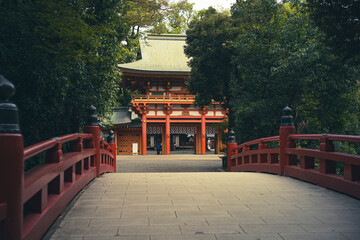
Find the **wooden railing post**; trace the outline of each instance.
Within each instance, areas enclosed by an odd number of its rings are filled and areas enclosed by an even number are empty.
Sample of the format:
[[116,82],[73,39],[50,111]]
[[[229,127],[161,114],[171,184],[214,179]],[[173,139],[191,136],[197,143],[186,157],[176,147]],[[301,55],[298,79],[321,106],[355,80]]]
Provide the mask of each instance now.
[[282,116],[281,120],[281,124],[279,134],[279,149],[280,167],[280,171],[279,175],[283,176],[285,167],[292,164],[290,161],[294,159],[287,154],[286,153],[286,148],[289,147],[294,147],[293,143],[289,143],[288,136],[295,133],[297,131],[296,130],[293,123],[293,118],[291,115],[291,111],[292,111],[289,107],[285,107],[283,110],[284,115]]
[[108,135],[107,141],[112,148],[113,156],[113,164],[114,172],[116,172],[116,161],[117,149],[114,136],[114,131],[112,130],[109,131],[109,137]]
[[95,115],[96,109],[92,104],[88,109],[88,116],[87,120],[86,125],[84,128],[84,133],[89,133],[93,135],[93,141],[95,146],[94,146],[96,150],[95,158],[96,176],[99,177],[100,175],[100,128],[98,124],[98,120],[96,114]]
[[8,100],[15,92],[15,86],[0,74],[0,203],[6,211],[3,221],[0,220],[0,239],[13,240],[20,240],[22,236],[23,220],[23,206],[22,202],[24,178],[24,152],[23,137],[20,132],[18,117],[18,110],[15,104]]
[[[320,173],[327,174],[336,174],[336,162],[325,159],[319,159],[319,169]],[[320,140],[320,151],[325,152],[333,152],[335,149],[332,141],[328,140],[326,136],[328,135],[324,133]]]
[[227,164],[228,172],[231,172],[231,157],[233,154],[233,149],[238,146],[237,145],[235,138],[235,134],[233,130],[232,129],[229,133],[228,143],[227,150]]

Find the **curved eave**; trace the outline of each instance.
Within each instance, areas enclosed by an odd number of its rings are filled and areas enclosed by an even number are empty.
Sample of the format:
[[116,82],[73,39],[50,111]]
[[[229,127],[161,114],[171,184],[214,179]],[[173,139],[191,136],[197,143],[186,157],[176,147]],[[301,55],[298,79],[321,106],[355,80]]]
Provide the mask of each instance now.
[[133,69],[121,67],[119,67],[123,74],[130,73],[134,74],[147,75],[166,75],[183,76],[190,76],[190,71],[168,71],[150,70],[145,70]]

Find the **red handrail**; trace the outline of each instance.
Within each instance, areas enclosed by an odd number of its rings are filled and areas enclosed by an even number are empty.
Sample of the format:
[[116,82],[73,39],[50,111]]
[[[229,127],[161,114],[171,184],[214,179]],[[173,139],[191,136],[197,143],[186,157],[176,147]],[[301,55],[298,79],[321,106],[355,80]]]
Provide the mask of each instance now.
[[[296,129],[290,126],[280,127],[280,133],[284,133],[278,136],[253,140],[239,145],[235,146],[229,144],[230,151],[228,157],[229,171],[250,171],[269,172],[296,178],[317,184],[321,186],[345,193],[355,197],[360,198],[360,155],[336,152],[333,141],[360,143],[360,136],[329,134],[292,134]],[[311,140],[320,141],[320,149],[297,148],[296,143],[297,140]],[[344,172],[343,176],[336,174],[336,162],[341,162],[344,166]],[[267,149],[266,142],[279,141],[279,148],[273,149]],[[259,144],[258,150],[250,150],[249,146]],[[243,152],[237,153],[240,148],[243,148]],[[318,163],[314,163],[317,158]]]
[[29,159],[45,151],[54,147],[58,144],[58,141],[54,139],[50,139],[28,147],[24,149],[24,161]]
[[80,139],[87,140],[93,140],[93,136],[90,134],[79,133],[75,133],[75,134],[64,135],[62,136],[53,138],[27,147],[24,150],[24,160],[27,160],[54,147],[58,144],[62,144],[76,140],[80,138]]
[[243,143],[234,148],[232,151],[235,152],[235,151],[245,147],[246,146],[248,147],[254,145],[262,143],[265,143],[279,141],[279,136],[271,136],[273,137],[268,137],[254,140]]
[[[85,187],[90,181],[105,172],[116,172],[116,151],[113,150],[115,144],[110,144],[100,138],[100,128],[97,126],[88,126],[83,129],[89,133],[77,133],[60,136],[35,144],[24,149],[22,141],[22,136],[19,134],[0,134],[2,144],[0,150],[6,157],[10,165],[5,167],[10,170],[8,176],[5,171],[6,179],[16,176],[17,183],[11,182],[12,189],[16,194],[11,195],[6,202],[0,202],[0,222],[5,220],[11,229],[6,231],[10,233],[7,235],[12,237],[16,235],[15,239],[40,239],[47,229],[79,191]],[[23,162],[41,153],[46,153],[45,163],[37,166],[23,173]],[[70,151],[64,154],[62,151],[62,145],[66,143],[70,143]],[[5,189],[5,192],[0,192],[2,196],[9,194],[6,187],[0,187],[1,190]],[[83,146],[83,141],[87,142],[85,148]],[[5,181],[0,184],[8,184]],[[0,235],[2,235],[2,229],[0,229]],[[103,149],[99,148],[103,145]],[[12,151],[8,151],[10,147]]]

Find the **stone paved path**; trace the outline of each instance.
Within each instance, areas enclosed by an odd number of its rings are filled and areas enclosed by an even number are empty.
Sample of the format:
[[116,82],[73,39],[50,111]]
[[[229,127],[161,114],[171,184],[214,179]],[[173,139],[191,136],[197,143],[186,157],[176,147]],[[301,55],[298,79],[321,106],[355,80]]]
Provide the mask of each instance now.
[[222,162],[221,158],[223,155],[216,154],[202,155],[186,154],[177,155],[172,155],[117,155],[117,172],[215,172],[222,168]]
[[126,240],[189,240],[272,239],[349,239],[360,240],[360,201],[353,198],[294,179],[267,174],[255,173],[236,173],[214,172],[212,173],[126,173],[106,174],[93,181],[81,195],[64,218],[52,236],[52,240],[68,239],[75,240],[103,240],[107,239]]

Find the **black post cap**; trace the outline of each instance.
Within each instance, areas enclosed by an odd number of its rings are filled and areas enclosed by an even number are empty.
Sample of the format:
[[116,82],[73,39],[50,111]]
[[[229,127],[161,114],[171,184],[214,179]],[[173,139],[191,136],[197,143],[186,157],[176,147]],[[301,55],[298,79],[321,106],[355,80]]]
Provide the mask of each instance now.
[[235,133],[232,128],[230,132],[229,131],[228,143],[236,143],[235,134]]
[[17,107],[13,102],[9,101],[10,97],[12,97],[13,96],[15,92],[15,88],[13,84],[2,75],[0,73],[0,133],[20,133],[18,113],[18,111]]
[[110,143],[114,143],[115,142],[114,131],[113,130],[109,130],[109,133],[107,138],[107,142]]
[[281,126],[294,126],[293,119],[292,114],[291,116],[292,109],[287,106],[283,110],[283,115],[281,119]]
[[98,126],[98,119],[96,113],[96,109],[92,104],[91,106],[87,108],[88,114],[86,124],[88,126]]

